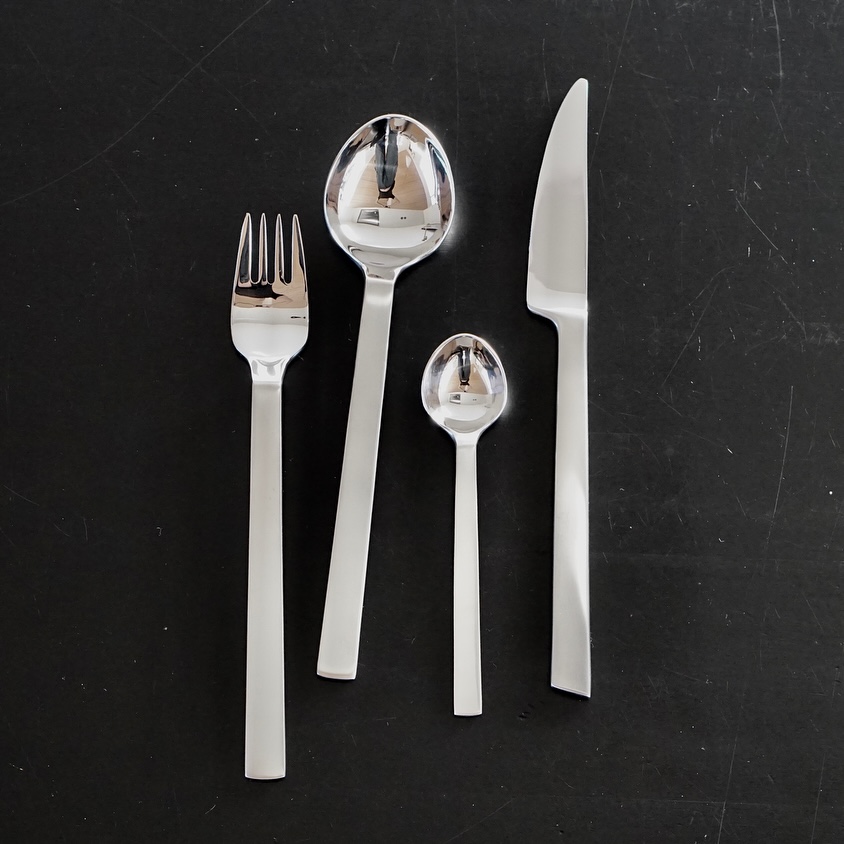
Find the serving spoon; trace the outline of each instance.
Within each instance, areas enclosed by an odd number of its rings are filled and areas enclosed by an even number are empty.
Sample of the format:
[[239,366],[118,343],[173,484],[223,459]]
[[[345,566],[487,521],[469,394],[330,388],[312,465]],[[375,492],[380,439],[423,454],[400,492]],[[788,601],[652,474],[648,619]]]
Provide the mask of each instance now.
[[454,714],[464,716],[479,715],[482,711],[482,695],[480,647],[479,567],[476,450],[480,435],[500,416],[506,405],[508,393],[506,377],[500,360],[489,344],[473,334],[458,334],[444,341],[433,354],[424,369],[421,388],[423,406],[433,420],[450,434],[456,445],[454,552]]
[[385,114],[360,127],[343,146],[332,167],[325,187],[324,208],[326,223],[333,238],[365,273],[365,287],[332,551],[317,668],[318,675],[336,679],[353,679],[356,675],[379,438],[394,286],[401,271],[423,259],[439,247],[451,227],[454,205],[454,187],[449,163],[439,142],[427,128],[403,114]]

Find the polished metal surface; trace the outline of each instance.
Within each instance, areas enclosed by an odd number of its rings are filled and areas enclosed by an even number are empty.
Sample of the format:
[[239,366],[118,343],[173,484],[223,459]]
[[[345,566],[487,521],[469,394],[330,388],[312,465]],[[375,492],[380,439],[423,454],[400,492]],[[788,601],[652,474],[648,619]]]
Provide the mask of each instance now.
[[587,328],[588,194],[587,189],[587,144],[588,82],[583,78],[574,83],[560,108],[549,137],[539,177],[532,222],[528,265],[527,304],[530,310],[551,320],[557,328],[559,345],[557,384],[551,670],[551,686],[586,697],[591,696],[591,664],[589,572]]
[[393,114],[379,117],[364,126],[347,141],[334,163],[325,188],[325,217],[329,230],[336,241],[370,277],[394,280],[400,271],[425,257],[438,247],[447,233],[453,217],[453,182],[448,161],[439,143],[428,129],[406,116]]
[[232,305],[239,308],[264,307],[283,309],[289,312],[285,317],[292,323],[307,322],[308,314],[306,275],[298,216],[294,215],[292,226],[292,254],[290,279],[285,279],[283,248],[283,233],[281,215],[277,216],[274,234],[274,256],[272,277],[268,277],[268,250],[266,217],[262,214],[259,229],[258,263],[256,276],[252,278],[252,267],[253,259],[251,214],[246,214],[242,228],[233,291]]
[[387,114],[370,121],[347,140],[336,159],[326,182],[324,211],[329,231],[344,251],[362,268],[366,279],[329,576],[317,668],[318,675],[336,679],[352,679],[356,676],[374,489],[394,284],[400,272],[439,248],[451,225],[454,211],[454,185],[448,160],[440,144],[428,129],[405,115]]
[[548,316],[561,309],[585,309],[587,291],[588,227],[587,142],[588,82],[581,78],[572,86],[558,112],[550,133],[539,176],[532,218],[528,266],[528,306],[532,311]]
[[424,407],[433,420],[447,431],[459,443],[473,441],[500,416],[506,404],[508,392],[506,378],[499,359],[488,343],[472,334],[458,334],[448,339],[438,348],[425,367],[422,383],[422,399]]
[[291,272],[288,279],[284,271],[281,217],[276,218],[274,245],[274,269],[269,276],[266,217],[260,218],[257,273],[253,276],[252,221],[247,213],[242,226],[232,293],[231,326],[233,344],[249,363],[252,377],[252,408],[249,528],[249,564],[247,620],[245,776],[254,779],[276,779],[286,775],[286,741],[285,737],[282,544],[281,383],[286,366],[304,345],[308,334],[309,311],[305,261],[298,218],[293,216]]
[[454,657],[453,710],[455,715],[472,716],[482,714],[482,691],[480,645],[480,610],[476,448],[480,436],[502,413],[507,403],[508,387],[503,367],[497,355],[487,342],[472,334],[458,334],[443,342],[428,361],[423,373],[421,391],[423,405],[432,419],[452,436],[456,444],[454,555]]

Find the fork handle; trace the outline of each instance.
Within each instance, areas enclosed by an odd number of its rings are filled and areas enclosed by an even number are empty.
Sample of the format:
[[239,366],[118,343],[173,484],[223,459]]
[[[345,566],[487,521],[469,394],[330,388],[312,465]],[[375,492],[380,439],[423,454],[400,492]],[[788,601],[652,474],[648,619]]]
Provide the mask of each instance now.
[[349,413],[336,520],[317,668],[317,673],[323,677],[350,680],[356,676],[378,449],[394,286],[394,282],[367,276],[366,282]]
[[253,382],[252,394],[251,465],[249,526],[249,559],[247,627],[245,776],[251,779],[277,779],[285,776],[286,765],[284,694],[283,597],[281,495],[281,383]]

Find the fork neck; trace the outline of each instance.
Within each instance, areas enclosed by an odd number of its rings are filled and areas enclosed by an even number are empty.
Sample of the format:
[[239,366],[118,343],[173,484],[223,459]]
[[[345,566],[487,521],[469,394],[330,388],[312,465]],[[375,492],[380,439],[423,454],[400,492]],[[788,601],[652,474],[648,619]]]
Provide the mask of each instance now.
[[251,359],[249,361],[253,384],[263,384],[279,386],[281,384],[289,359],[283,358],[276,361],[266,361]]

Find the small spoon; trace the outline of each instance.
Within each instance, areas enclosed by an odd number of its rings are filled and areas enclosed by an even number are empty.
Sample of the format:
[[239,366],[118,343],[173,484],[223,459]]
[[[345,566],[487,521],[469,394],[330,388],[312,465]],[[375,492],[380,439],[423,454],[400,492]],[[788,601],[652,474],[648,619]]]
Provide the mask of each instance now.
[[480,644],[479,571],[476,449],[480,434],[500,416],[506,405],[508,393],[506,377],[499,358],[488,343],[473,334],[458,334],[448,339],[433,353],[424,370],[421,389],[423,405],[433,420],[450,434],[456,445],[455,513],[454,542],[454,714],[464,716],[480,715],[482,711]]
[[338,244],[365,272],[365,287],[332,551],[317,669],[318,675],[338,679],[353,679],[356,675],[381,417],[394,286],[400,272],[437,249],[450,229],[455,201],[451,168],[439,142],[427,128],[402,114],[387,114],[370,121],[349,138],[336,158],[325,186],[324,209],[328,229]]

